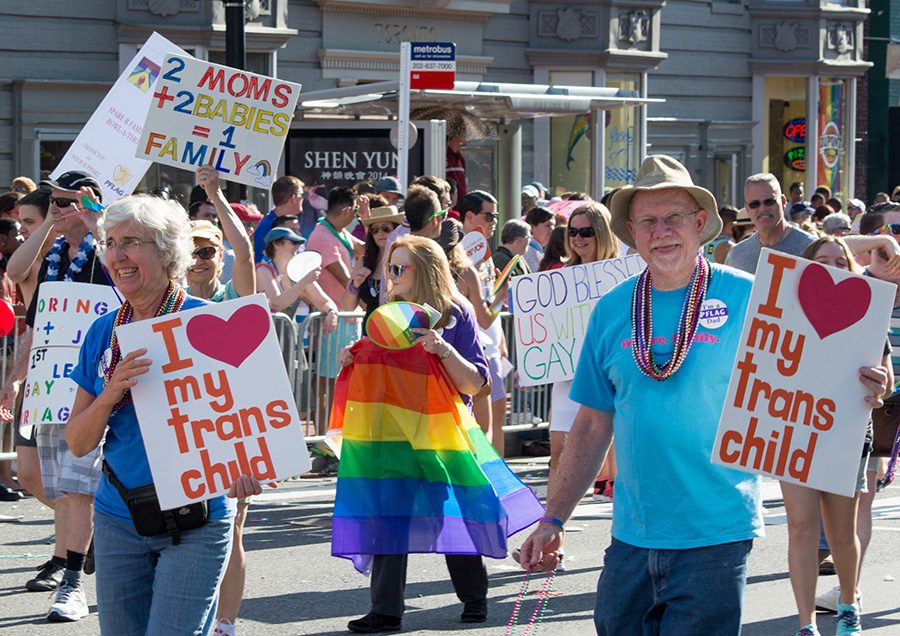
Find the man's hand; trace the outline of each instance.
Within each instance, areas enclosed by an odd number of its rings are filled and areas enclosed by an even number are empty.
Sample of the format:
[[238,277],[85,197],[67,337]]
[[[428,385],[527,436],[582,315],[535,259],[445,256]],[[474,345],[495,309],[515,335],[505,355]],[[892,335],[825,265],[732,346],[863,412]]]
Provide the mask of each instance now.
[[14,414],[12,410],[20,387],[20,382],[16,381],[9,381],[4,388],[2,393],[0,393],[0,421],[7,422],[12,422],[14,418]]
[[866,403],[873,408],[880,408],[883,404],[882,397],[887,393],[888,387],[888,372],[886,368],[880,366],[876,367],[863,367],[859,369],[860,377],[860,381],[871,393],[865,397]]
[[563,531],[557,525],[547,522],[540,522],[537,527],[527,539],[520,549],[519,563],[525,570],[531,568],[537,571],[549,571],[554,569],[560,561],[559,551],[562,545]]
[[208,198],[212,200],[217,196],[220,189],[219,182],[219,175],[217,170],[208,165],[204,165],[197,169],[198,179],[200,184],[206,193]]

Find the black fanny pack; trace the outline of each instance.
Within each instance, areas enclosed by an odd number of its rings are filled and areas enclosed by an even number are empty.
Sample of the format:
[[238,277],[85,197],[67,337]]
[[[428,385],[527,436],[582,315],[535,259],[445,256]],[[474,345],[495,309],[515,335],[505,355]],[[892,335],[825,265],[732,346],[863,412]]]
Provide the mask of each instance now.
[[101,463],[103,472],[119,493],[128,508],[136,531],[140,536],[151,537],[168,534],[174,544],[180,543],[180,533],[204,526],[208,520],[208,503],[204,501],[170,510],[161,510],[154,484],[128,490],[117,478],[105,460]]

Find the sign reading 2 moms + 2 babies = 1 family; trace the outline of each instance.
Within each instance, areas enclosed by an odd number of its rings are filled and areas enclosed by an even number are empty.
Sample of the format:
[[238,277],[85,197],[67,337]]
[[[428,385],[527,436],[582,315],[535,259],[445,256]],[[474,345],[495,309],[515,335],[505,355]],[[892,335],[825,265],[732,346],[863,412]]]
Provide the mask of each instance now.
[[300,85],[179,55],[173,54],[166,57],[137,150],[137,156],[192,171],[201,165],[210,165],[220,172],[221,178],[256,187],[269,188],[272,184],[274,171],[278,164],[300,92]]
[[260,294],[119,326],[117,334],[123,354],[145,347],[152,366],[131,391],[161,508],[171,509],[227,493],[232,483],[242,474],[252,475],[262,482],[278,481],[308,471],[310,462],[293,395],[284,366],[265,296]]
[[882,359],[896,286],[889,283],[764,249],[759,261],[735,363],[712,454],[713,463],[848,497],[853,496],[870,412],[864,397],[870,392],[859,380],[859,368],[878,366]]
[[590,315],[599,298],[621,282],[644,269],[645,263],[637,254],[513,277],[510,281],[510,306],[514,319],[514,329],[519,385],[525,387],[571,380],[574,376]]
[[79,352],[87,330],[96,319],[119,307],[120,302],[112,287],[76,282],[48,281],[39,286],[26,382],[23,388],[23,407],[20,422],[21,428],[44,424],[63,424],[68,420],[78,386],[70,377],[78,361]]

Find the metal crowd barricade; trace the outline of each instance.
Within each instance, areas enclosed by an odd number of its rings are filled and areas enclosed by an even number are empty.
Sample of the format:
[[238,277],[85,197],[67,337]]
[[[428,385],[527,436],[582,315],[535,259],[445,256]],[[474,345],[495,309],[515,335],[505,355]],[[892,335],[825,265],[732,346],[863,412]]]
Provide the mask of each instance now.
[[[276,330],[307,442],[317,442],[323,439],[328,426],[335,378],[340,369],[336,358],[342,348],[359,340],[362,330],[362,314],[355,312],[339,312],[339,335],[329,338],[323,334],[324,316],[317,312],[311,314],[299,323],[284,314],[274,314]],[[509,402],[503,425],[505,432],[516,432],[546,428],[548,425],[551,385],[519,389],[515,383],[515,371],[504,378]],[[507,340],[511,363],[516,366],[516,353],[513,344],[513,316],[504,312],[500,317]]]

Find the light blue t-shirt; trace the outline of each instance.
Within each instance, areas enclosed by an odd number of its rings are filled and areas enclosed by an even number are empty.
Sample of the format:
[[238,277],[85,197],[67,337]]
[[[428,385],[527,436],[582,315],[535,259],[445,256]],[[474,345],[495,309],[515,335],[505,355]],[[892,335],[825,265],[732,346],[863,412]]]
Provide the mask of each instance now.
[[[116,476],[126,488],[132,489],[151,484],[153,479],[133,403],[129,403],[110,418],[103,447],[103,456]],[[104,387],[103,371],[110,339],[117,312],[113,311],[97,319],[90,327],[80,351],[78,363],[70,377],[83,389],[93,396],[99,395]],[[127,506],[104,474],[98,486],[94,501],[94,507],[98,512],[123,521],[131,521]],[[232,516],[236,508],[234,500],[223,497],[217,497],[209,500],[209,519],[214,520]],[[204,305],[206,301],[188,295],[181,309],[188,310]]]
[[[655,549],[688,549],[744,540],[764,535],[759,477],[710,463],[710,458],[749,299],[753,277],[732,268],[714,265],[705,307],[719,307],[704,316],[686,360],[674,375],[665,381],[654,381],[638,370],[631,351],[631,298],[638,276],[631,277],[600,298],[591,316],[570,394],[571,400],[596,410],[612,413],[617,470],[612,536],[635,547]],[[673,339],[687,288],[674,291],[652,291],[653,354],[659,364],[671,358]]]

